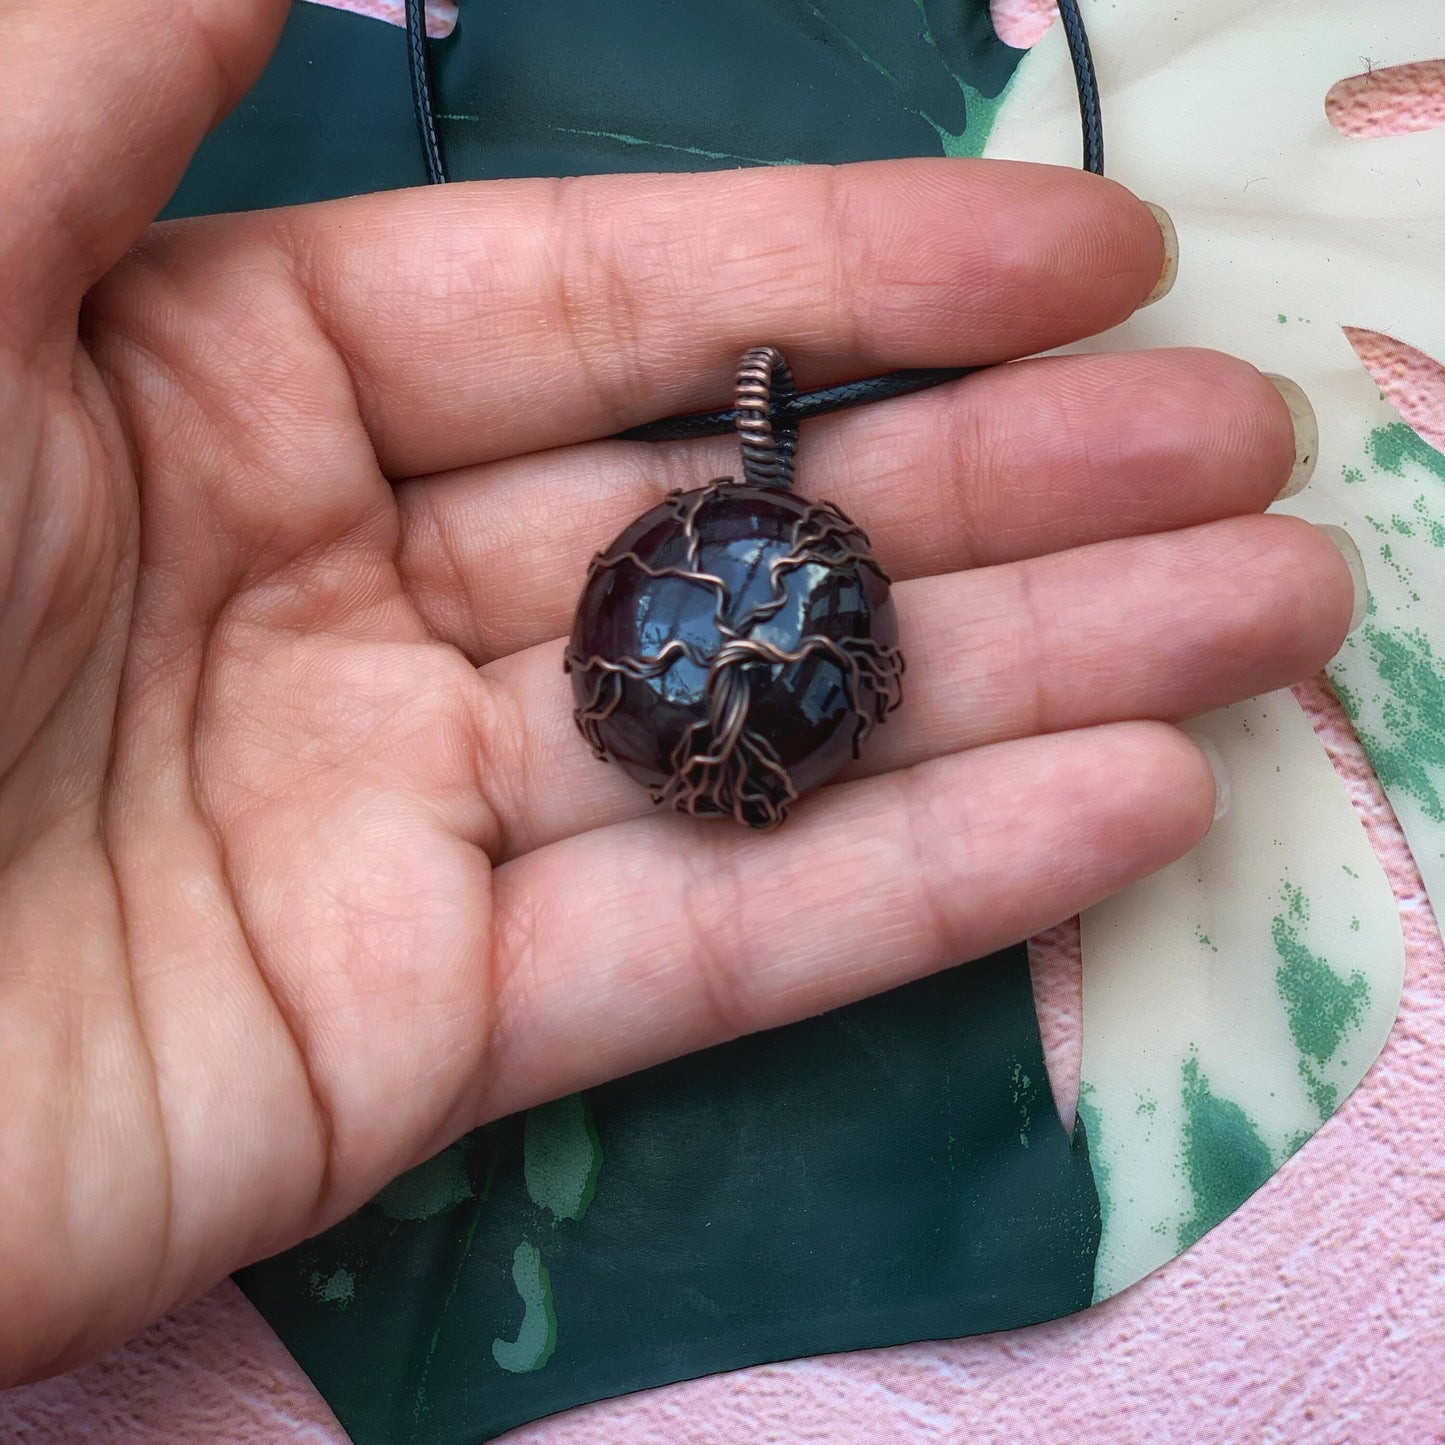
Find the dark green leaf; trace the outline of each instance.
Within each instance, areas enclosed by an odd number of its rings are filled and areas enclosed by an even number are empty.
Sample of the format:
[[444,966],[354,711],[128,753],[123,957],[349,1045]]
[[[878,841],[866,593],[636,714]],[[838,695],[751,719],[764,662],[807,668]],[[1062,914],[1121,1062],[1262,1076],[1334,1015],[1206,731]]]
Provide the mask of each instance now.
[[[516,1118],[477,1132],[460,1146],[469,1182],[437,1190],[430,1175],[406,1195],[436,1199],[432,1218],[373,1204],[327,1234],[239,1276],[243,1286],[314,1380],[359,1445],[473,1445],[517,1424],[580,1402],[766,1360],[1001,1329],[1071,1313],[1090,1304],[1101,1217],[1082,1130],[1069,1142],[1054,1111],[1037,1032],[1025,951],[1020,947],[847,1009],[668,1064],[590,1092],[599,1160],[582,1115],[527,1130]],[[537,1187],[539,1160],[556,1168],[557,1151],[591,1199],[576,1220],[557,1207],[553,1184]],[[333,1283],[341,1271],[349,1283],[342,1299]]]

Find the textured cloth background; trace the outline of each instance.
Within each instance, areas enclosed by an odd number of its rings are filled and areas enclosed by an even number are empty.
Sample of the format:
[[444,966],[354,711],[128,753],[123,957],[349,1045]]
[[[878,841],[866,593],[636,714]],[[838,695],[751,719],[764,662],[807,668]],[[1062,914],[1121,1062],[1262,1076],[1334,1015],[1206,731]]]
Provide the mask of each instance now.
[[[1163,1441],[1423,1445],[1445,1439],[1445,948],[1397,824],[1337,703],[1322,681],[1299,693],[1355,799],[1394,884],[1407,936],[1409,963],[1402,1012],[1382,1059],[1337,1115],[1245,1206],[1180,1259],[1132,1290],[1078,1317],[1009,1334],[759,1368],[592,1406],[513,1432],[512,1445],[862,1445],[997,1441],[1015,1445],[1118,1445]],[[345,1437],[300,1371],[229,1282],[106,1359],[71,1375],[0,1396],[0,1443],[17,1445],[344,1445]],[[1331,93],[1330,119],[1347,134],[1369,137],[1441,122],[1445,115],[1445,62],[1381,83],[1353,82]],[[1067,1113],[1077,1080],[1077,932],[1065,926],[1044,939],[1036,954],[1036,978],[1055,1087]],[[1351,333],[1359,355],[1408,421],[1435,446],[1445,448],[1445,373],[1431,361],[1370,333]],[[1014,45],[1032,45],[1052,21],[1051,0],[994,0],[999,32]],[[335,0],[352,8],[394,17],[400,0]],[[432,10],[433,33],[449,30],[455,7],[443,3]]]

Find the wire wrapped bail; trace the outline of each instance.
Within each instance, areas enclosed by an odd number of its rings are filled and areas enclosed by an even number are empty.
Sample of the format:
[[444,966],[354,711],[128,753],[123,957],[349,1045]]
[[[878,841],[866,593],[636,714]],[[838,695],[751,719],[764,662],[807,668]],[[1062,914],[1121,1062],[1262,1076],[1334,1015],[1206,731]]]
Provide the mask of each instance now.
[[798,391],[786,359],[776,347],[758,346],[746,352],[739,363],[736,386],[736,427],[740,440],[745,484],[790,490],[798,438],[797,426],[774,421],[775,404],[795,398]]

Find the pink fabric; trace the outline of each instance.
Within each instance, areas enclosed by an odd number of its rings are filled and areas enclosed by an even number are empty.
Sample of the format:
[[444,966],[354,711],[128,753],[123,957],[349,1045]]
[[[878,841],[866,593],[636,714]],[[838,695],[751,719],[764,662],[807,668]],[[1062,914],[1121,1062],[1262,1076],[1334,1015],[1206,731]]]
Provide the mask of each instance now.
[[[1445,1167],[1445,948],[1397,823],[1333,694],[1321,680],[1299,692],[1371,832],[1396,892],[1408,941],[1408,972],[1402,1013],[1380,1062],[1338,1115],[1246,1205],[1181,1259],[1125,1294],[1082,1315],[1020,1332],[759,1368],[592,1406],[512,1432],[511,1445],[880,1445],[944,1445],[961,1439],[1044,1445],[1117,1445],[1174,1440],[1210,1445],[1242,1441],[1418,1445],[1445,1440]],[[226,1283],[106,1359],[62,1378],[0,1395],[0,1440],[11,1445],[344,1445],[345,1437],[314,1390],[232,1284]],[[1066,925],[1035,956],[1041,1016],[1057,1093],[1070,1114],[1077,1087],[1077,933]],[[1376,333],[1350,333],[1361,358],[1410,423],[1437,446],[1445,442],[1445,371],[1429,359]],[[1033,44],[1052,19],[1050,0],[994,0],[999,33],[1015,45]],[[1362,101],[1357,89],[1337,103],[1355,134]],[[397,11],[391,0],[343,0],[353,8]]]
[[1057,19],[1056,0],[991,0],[994,25],[998,35],[1006,43],[1020,49],[1030,48],[1037,43]]
[[1445,127],[1445,58],[1419,61],[1381,69],[1371,68],[1362,73],[1339,81],[1328,92],[1325,102],[1326,117],[1341,134],[1372,139]]
[[1401,415],[1421,437],[1436,449],[1445,452],[1445,375],[1445,368],[1437,361],[1400,340],[1375,331],[1346,326],[1344,330],[1358,356],[1377,384]]
[[[398,26],[405,25],[405,0],[312,0],[319,4],[382,20]],[[428,35],[433,38],[444,38],[450,35],[455,27],[458,16],[455,0],[424,0]]]

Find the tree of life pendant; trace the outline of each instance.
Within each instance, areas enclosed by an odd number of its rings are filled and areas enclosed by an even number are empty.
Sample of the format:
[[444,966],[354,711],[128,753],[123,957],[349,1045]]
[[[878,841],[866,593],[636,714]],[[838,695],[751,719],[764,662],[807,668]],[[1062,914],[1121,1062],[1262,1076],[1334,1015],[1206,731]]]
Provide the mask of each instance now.
[[791,492],[797,429],[774,420],[777,403],[796,394],[788,365],[776,348],[758,347],[744,354],[737,373],[737,409],[744,475],[673,493],[637,519],[590,563],[564,662],[573,684],[576,723],[596,756],[617,765],[647,788],[654,802],[696,816],[725,816],[759,830],[780,826],[796,799],[833,777],[901,700],[902,660],[889,578],[874,559],[866,533],[831,503],[809,501]]

